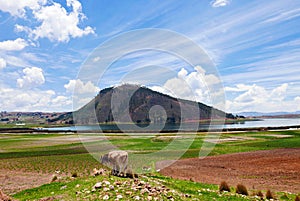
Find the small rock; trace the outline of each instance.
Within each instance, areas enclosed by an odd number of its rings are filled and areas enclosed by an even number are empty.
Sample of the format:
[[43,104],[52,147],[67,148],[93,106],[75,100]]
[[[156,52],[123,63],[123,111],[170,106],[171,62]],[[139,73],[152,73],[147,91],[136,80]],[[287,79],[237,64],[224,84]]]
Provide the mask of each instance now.
[[146,188],[145,188],[141,190],[141,194],[149,193],[149,190]]
[[80,186],[80,184],[78,184],[74,187],[79,188]]
[[122,199],[123,197],[123,196],[119,194],[118,196],[117,194],[117,199]]
[[103,200],[108,200],[109,198],[109,196],[108,195],[104,195],[103,198]]
[[125,194],[127,195],[131,195],[133,193],[130,191],[126,191]]
[[114,186],[113,185],[109,185],[109,189],[112,190],[114,190]]
[[119,181],[115,181],[114,184],[114,185],[118,185],[116,186],[123,184]]
[[185,193],[184,197],[190,198],[191,196],[192,195],[186,194]]
[[99,182],[95,184],[94,187],[96,189],[101,188],[102,187],[102,183],[100,182]]
[[66,184],[65,186],[63,186],[59,189],[62,190],[63,190],[67,188]]
[[102,189],[104,190],[103,191],[107,192],[107,191],[111,190],[110,189],[106,187]]
[[134,199],[135,200],[140,200],[140,197],[139,196],[135,196]]
[[102,182],[106,185],[110,185],[110,182],[108,181],[104,181]]

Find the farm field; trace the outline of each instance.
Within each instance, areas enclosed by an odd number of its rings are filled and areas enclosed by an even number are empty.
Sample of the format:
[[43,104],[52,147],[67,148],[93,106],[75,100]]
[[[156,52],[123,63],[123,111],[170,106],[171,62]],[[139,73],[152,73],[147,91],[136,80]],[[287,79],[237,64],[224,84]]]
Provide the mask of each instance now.
[[[0,134],[0,189],[5,193],[18,200],[38,200],[45,197],[54,200],[96,200],[108,194],[110,200],[114,200],[118,194],[122,194],[125,200],[132,199],[138,195],[142,198],[147,198],[148,194],[142,197],[138,190],[127,194],[134,184],[134,180],[106,175],[97,177],[91,177],[92,168],[102,168],[98,161],[86,150],[95,150],[99,144],[104,148],[110,146],[104,137],[115,146],[131,152],[142,154],[156,152],[165,148],[164,152],[172,154],[177,151],[174,147],[166,148],[168,144],[174,140],[175,134],[170,133],[165,135],[143,134],[128,135],[108,134],[101,136],[94,134],[80,134],[81,141],[76,134]],[[197,158],[203,141],[216,146],[209,154],[207,164],[213,165],[214,156],[222,156],[227,160],[231,160],[228,154],[266,150],[273,150],[274,152],[266,152],[268,159],[278,155],[279,150],[297,150],[293,156],[294,167],[300,163],[299,153],[300,145],[300,130],[287,130],[285,131],[247,132],[223,133],[218,140],[205,138],[206,133],[199,133],[192,139],[189,133],[176,134],[176,143],[180,144],[187,141],[191,141],[191,145],[181,158]],[[158,185],[170,189],[175,200],[187,200],[191,199],[208,200],[214,199],[219,200],[259,200],[253,196],[243,196],[235,194],[233,188],[240,182],[246,185],[251,194],[259,190],[266,192],[266,185],[256,185],[246,182],[245,178],[251,181],[251,175],[246,175],[242,172],[241,179],[225,178],[232,187],[232,192],[220,194],[218,190],[219,180],[211,181],[205,181],[195,178],[178,176],[181,171],[170,173],[163,170],[159,173],[150,173],[138,178],[138,182],[147,183],[153,186]],[[299,172],[295,169],[291,178],[295,180],[283,186],[279,179],[269,186],[278,200],[294,200],[299,190]],[[108,180],[115,186],[119,185],[119,192],[98,190],[94,192],[91,191],[96,182]],[[259,182],[272,180],[274,175],[265,174],[254,178]],[[51,182],[54,174],[61,179]],[[172,195],[167,194],[159,199],[166,199]],[[287,159],[284,167],[291,167]],[[282,174],[283,182],[288,175]],[[258,158],[265,152],[259,152]],[[185,181],[171,178],[187,179]],[[176,168],[176,163],[171,168]],[[270,161],[277,167],[275,162]]]

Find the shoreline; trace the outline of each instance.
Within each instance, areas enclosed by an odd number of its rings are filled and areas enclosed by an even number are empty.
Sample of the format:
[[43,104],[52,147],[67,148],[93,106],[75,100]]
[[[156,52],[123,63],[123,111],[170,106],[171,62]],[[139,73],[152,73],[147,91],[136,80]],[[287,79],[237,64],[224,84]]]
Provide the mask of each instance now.
[[[120,130],[79,130],[81,131],[73,130],[67,130],[61,129],[53,130],[46,128],[40,129],[42,128],[0,128],[0,134],[5,134],[5,133],[9,134],[18,133],[28,133],[35,134],[46,133],[50,134],[61,133],[65,134],[70,133],[68,134],[85,133],[141,133],[141,131],[135,130],[128,130],[124,131]],[[241,132],[252,131],[256,132],[261,131],[284,130],[291,130],[291,129],[295,130],[300,129],[300,125],[295,125],[291,126],[287,126],[269,127],[261,127],[239,128],[234,128],[212,129],[200,129],[196,131],[198,132]],[[196,132],[193,130],[162,130],[158,132],[161,133],[179,133],[177,132],[183,133]],[[144,130],[146,131],[142,131],[142,133],[156,133],[159,131],[153,130]]]

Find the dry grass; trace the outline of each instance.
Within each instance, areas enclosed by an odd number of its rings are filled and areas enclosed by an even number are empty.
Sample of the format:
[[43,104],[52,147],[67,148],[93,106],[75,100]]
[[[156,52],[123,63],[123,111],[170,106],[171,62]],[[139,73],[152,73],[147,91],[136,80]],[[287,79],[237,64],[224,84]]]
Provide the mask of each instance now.
[[58,180],[58,177],[55,175],[54,175],[51,180],[51,182],[54,182]]
[[248,196],[249,195],[247,189],[244,185],[240,184],[238,184],[236,188],[236,193],[239,194],[245,195]]
[[269,190],[267,190],[266,195],[266,199],[274,199],[274,197],[273,193]]
[[254,195],[255,195],[261,198],[262,200],[264,196],[262,192],[261,191],[257,191]]
[[228,182],[222,181],[219,187],[219,191],[221,192],[225,191],[230,192],[230,186],[226,183]]

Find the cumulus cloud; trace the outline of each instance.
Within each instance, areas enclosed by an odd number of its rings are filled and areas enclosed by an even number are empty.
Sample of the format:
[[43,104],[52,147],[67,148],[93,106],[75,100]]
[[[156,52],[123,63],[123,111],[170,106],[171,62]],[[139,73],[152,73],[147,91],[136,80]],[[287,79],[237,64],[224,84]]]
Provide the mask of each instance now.
[[44,90],[21,89],[17,89],[7,88],[0,85],[0,100],[1,104],[0,106],[0,110],[11,111],[40,111],[44,112],[63,111],[71,111],[72,107],[72,102],[70,97],[62,96],[61,95],[57,96],[53,90],[48,90],[42,91]]
[[77,0],[67,0],[67,6],[73,11],[68,12],[61,4],[54,2],[50,5],[43,6],[39,9],[33,10],[33,16],[40,24],[39,26],[32,28],[25,26],[20,25],[16,25],[15,27],[17,31],[24,31],[28,33],[30,37],[37,41],[40,38],[48,38],[50,41],[67,42],[72,38],[82,37],[86,35],[95,33],[93,29],[89,26],[82,28],[79,27],[80,22],[86,17],[82,12],[81,3]]
[[8,40],[0,42],[0,51],[19,51],[23,49],[27,46],[28,46],[28,44],[25,40],[21,38],[18,38],[14,40]]
[[162,87],[156,86],[151,87],[151,89],[157,91],[171,95],[176,97],[195,101],[204,102],[210,105],[211,96],[213,92],[209,91],[209,87],[220,83],[219,78],[212,74],[207,74],[204,69],[200,66],[196,66],[193,72],[189,73],[184,67],[178,72],[177,77],[167,80]]
[[292,100],[287,100],[287,95],[288,85],[289,84],[285,83],[273,89],[266,89],[263,87],[255,84],[251,85],[236,85],[236,87],[226,88],[228,93],[233,92],[240,92],[233,100],[227,100],[226,105],[227,111],[232,112],[245,112],[252,111],[265,112],[288,111],[295,111],[300,109],[299,102],[300,104],[300,99],[298,96]]
[[64,85],[64,89],[65,88],[67,93],[72,93],[73,95],[73,110],[77,110],[78,109],[92,100],[92,99],[95,95],[97,93],[100,91],[100,88],[96,86],[90,81],[89,81],[85,83],[79,79],[75,80],[70,80],[69,83]]
[[17,79],[17,86],[20,88],[32,88],[36,87],[45,83],[45,80],[42,69],[37,67],[33,67],[29,68],[30,67],[23,69],[24,76],[23,74],[22,78]]
[[64,85],[64,89],[65,88],[67,93],[73,93],[75,91],[76,94],[94,94],[100,91],[100,88],[96,86],[90,81],[89,81],[86,83],[83,82],[79,79],[75,80],[70,80],[69,83]]
[[2,58],[0,58],[0,70],[5,68],[6,66],[7,65],[6,60],[5,60]]
[[46,4],[47,2],[47,0],[23,0],[19,1],[9,0],[0,0],[0,9],[1,11],[10,13],[12,16],[25,17],[26,9],[26,8],[34,10],[39,9],[41,6]]
[[228,5],[229,3],[230,5],[230,0],[213,0],[211,3],[212,7],[223,7]]

